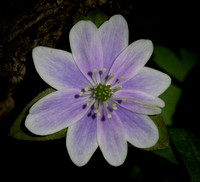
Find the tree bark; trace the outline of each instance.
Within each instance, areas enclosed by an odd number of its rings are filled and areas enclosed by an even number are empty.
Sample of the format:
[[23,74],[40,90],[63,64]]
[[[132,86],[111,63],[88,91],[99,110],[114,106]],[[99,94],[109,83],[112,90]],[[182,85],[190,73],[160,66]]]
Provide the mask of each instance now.
[[14,17],[5,19],[4,20],[0,13],[0,20],[2,19],[0,23],[0,119],[9,114],[14,107],[15,102],[12,96],[14,91],[16,87],[24,78],[26,71],[26,62],[31,60],[31,52],[33,48],[39,45],[51,47],[56,47],[57,42],[60,37],[66,29],[70,29],[72,26],[73,15],[78,11],[79,13],[86,14],[90,8],[103,6],[107,8],[107,11],[113,13],[120,8],[119,1],[95,0],[50,0],[38,0],[26,11],[21,13]]

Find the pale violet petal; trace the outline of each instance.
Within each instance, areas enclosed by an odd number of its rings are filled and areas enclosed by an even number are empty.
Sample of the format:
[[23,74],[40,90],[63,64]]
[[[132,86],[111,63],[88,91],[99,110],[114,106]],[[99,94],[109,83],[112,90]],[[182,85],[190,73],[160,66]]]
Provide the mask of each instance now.
[[81,119],[87,112],[90,109],[86,105],[88,101],[88,97],[80,97],[76,98],[76,94],[77,96],[79,94],[79,90],[75,89],[66,89],[68,90],[63,90],[54,92],[46,96],[34,104],[31,108],[27,117],[25,121],[25,126],[33,133],[39,135],[46,135],[54,133],[59,131],[67,127]]
[[164,101],[157,97],[137,90],[119,90],[121,91],[117,91],[114,95],[115,100],[117,100],[119,105],[120,105],[125,108],[134,112],[143,114],[152,115],[159,114],[161,113],[161,109],[160,108],[165,106],[165,105]]
[[112,64],[116,58],[128,45],[128,26],[126,20],[120,15],[114,15],[107,21],[102,24],[99,29],[100,33],[103,52],[104,68],[106,68],[109,73],[110,68]]
[[70,32],[70,44],[73,56],[75,60],[77,65],[81,71],[88,79],[92,84],[94,82],[91,78],[90,73],[94,70],[92,69],[102,70],[103,66],[103,55],[100,37],[99,31],[95,25],[92,22],[88,21],[79,21],[79,22],[75,24],[72,28]]
[[159,138],[159,135],[158,130],[156,126],[152,120],[146,115],[138,114],[130,111],[119,106],[116,112],[117,112],[117,114],[121,120],[123,124],[125,131],[127,140],[134,146],[140,148],[148,148],[154,146],[157,142]]
[[37,71],[43,80],[47,83],[54,88],[58,90],[68,88],[81,88],[79,89],[86,87],[89,83],[87,79],[85,78],[76,65],[75,62],[72,57],[71,53],[62,50],[51,48],[40,46],[34,48],[32,54],[34,63]]
[[153,50],[153,45],[151,41],[149,40],[141,39],[136,41],[131,44],[117,57],[112,66],[109,74],[113,74],[114,75],[113,79],[112,79],[107,83],[112,84],[113,84],[122,77],[124,78],[120,83],[120,84],[124,83],[130,79],[139,72],[149,59],[151,57]]
[[[117,166],[121,165],[125,161],[127,154],[127,144],[124,131],[123,126],[119,118],[116,114],[117,113],[112,113],[112,117],[107,119],[106,112],[103,113],[101,112],[102,113],[102,117],[97,117],[97,136],[98,144],[102,152],[104,157],[110,165]],[[101,118],[105,116],[105,118],[103,119]]]
[[166,74],[154,69],[148,67],[144,67],[131,79],[127,82],[122,85],[123,87],[123,89],[133,89],[142,91],[152,95],[157,96],[161,95],[169,86],[171,83],[171,78]]
[[72,161],[78,166],[82,166],[86,164],[90,159],[93,154],[97,148],[98,147],[97,140],[97,125],[96,118],[94,118],[94,119],[87,114],[83,117],[83,118],[74,124],[69,127],[67,133],[67,141],[66,139],[67,148],[69,155]]

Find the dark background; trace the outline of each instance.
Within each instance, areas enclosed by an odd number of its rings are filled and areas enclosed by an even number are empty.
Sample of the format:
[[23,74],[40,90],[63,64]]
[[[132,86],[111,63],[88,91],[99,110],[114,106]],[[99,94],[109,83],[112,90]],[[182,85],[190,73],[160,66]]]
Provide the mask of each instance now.
[[[71,180],[75,181],[79,179],[95,181],[100,180],[106,181],[110,180],[115,181],[119,179],[126,181],[133,179],[137,181],[189,181],[186,171],[181,165],[177,166],[149,152],[142,151],[133,147],[129,147],[128,155],[125,163],[121,166],[116,168],[109,165],[103,157],[99,149],[95,153],[87,165],[81,168],[76,167],[71,161],[68,155],[65,144],[65,137],[56,141],[38,142],[18,141],[8,136],[9,128],[23,108],[39,93],[48,87],[37,74],[33,65],[31,54],[32,47],[39,45],[54,47],[70,51],[68,34],[73,24],[73,18],[76,13],[87,14],[92,8],[97,8],[103,12],[109,17],[115,14],[121,14],[128,20],[130,39],[130,43],[141,38],[147,38],[152,40],[154,44],[160,44],[168,47],[178,54],[179,48],[184,48],[199,55],[199,46],[200,37],[198,4],[193,1],[177,2],[179,1],[168,1],[152,2],[128,0],[111,1],[101,0],[64,1],[58,0],[43,1],[39,0],[8,0],[1,3],[0,10],[0,115],[1,123],[0,128],[2,145],[0,150],[2,154],[0,159],[4,174],[7,180],[13,179],[18,180],[46,180],[53,179],[66,181]],[[199,108],[194,106],[199,100],[198,96],[199,92],[199,61],[197,66],[190,72],[184,84],[179,82],[173,78],[173,82],[183,89],[183,93],[175,115],[174,127],[181,127],[189,129],[198,135],[197,118]],[[156,66],[150,62],[149,66]]]

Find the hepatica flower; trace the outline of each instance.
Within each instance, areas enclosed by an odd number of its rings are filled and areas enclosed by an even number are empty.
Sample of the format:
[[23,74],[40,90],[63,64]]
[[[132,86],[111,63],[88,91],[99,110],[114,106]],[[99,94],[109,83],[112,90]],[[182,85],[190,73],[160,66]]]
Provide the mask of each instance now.
[[71,159],[76,165],[81,166],[85,165],[89,160],[97,148],[99,147],[104,157],[108,163],[114,166],[119,166],[124,162],[127,155],[127,142],[138,148],[147,148],[155,145],[159,138],[158,129],[148,115],[155,115],[161,113],[161,108],[164,107],[164,102],[157,97],[166,90],[170,84],[170,77],[163,73],[148,67],[144,66],[151,56],[153,51],[153,46],[151,41],[142,39],[134,42],[128,46],[128,28],[126,20],[120,15],[115,15],[98,28],[91,21],[80,21],[72,27],[69,37],[71,49],[72,53],[61,50],[39,46],[33,49],[33,58],[36,69],[39,74],[44,81],[57,90],[41,99],[31,107],[29,114],[26,119],[25,124],[28,129],[35,134],[40,135],[49,135],[68,127],[66,142],[68,152]]

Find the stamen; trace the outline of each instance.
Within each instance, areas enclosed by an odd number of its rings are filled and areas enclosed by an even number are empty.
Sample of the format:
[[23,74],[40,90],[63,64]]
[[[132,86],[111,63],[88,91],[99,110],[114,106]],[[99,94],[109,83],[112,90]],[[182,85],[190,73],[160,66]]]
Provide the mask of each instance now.
[[104,103],[104,108],[107,114],[107,117],[110,118],[113,116],[110,114],[108,110],[109,106],[108,103]]
[[83,96],[84,92],[81,91],[79,94],[79,96]]
[[95,119],[96,118],[96,114],[95,113],[92,115],[92,119]]
[[115,108],[117,104],[115,104],[117,103],[121,104],[123,102],[127,101],[127,98],[123,97],[124,98],[117,97],[113,97],[112,100],[114,102],[116,102],[114,103],[112,103],[113,108],[114,110],[114,106]]
[[81,107],[84,109],[85,109],[87,105],[85,104]]
[[111,73],[109,76],[107,81],[108,81],[114,77],[114,74]]
[[95,83],[98,83],[96,73],[97,73],[97,69],[95,68],[94,70],[93,68],[94,78]]
[[107,109],[111,112],[113,112],[113,108],[109,106]]
[[93,73],[96,74],[97,73],[97,69],[95,69],[97,68],[93,69]]
[[120,81],[124,80],[124,76],[121,76],[119,81]]
[[90,88],[86,87],[83,89],[87,92],[89,89]]
[[113,116],[111,114],[107,114],[107,117],[110,118]]
[[122,90],[122,85],[121,85],[116,88],[120,90],[121,88]]
[[108,107],[107,107],[110,112],[113,112],[113,110],[117,110],[118,108],[115,106],[118,104],[114,103],[110,103],[112,102],[110,101],[106,104],[108,104]]
[[92,111],[90,111],[87,116],[90,117],[92,113]]
[[89,70],[88,75],[92,78],[93,73],[90,71]]
[[[92,105],[93,107],[94,103],[95,100],[94,99],[90,99],[88,103],[84,105],[84,108],[89,107]],[[92,106],[91,109],[92,111]]]
[[105,81],[106,79],[105,84],[114,77],[114,73],[113,75],[112,73],[106,77],[105,79]]
[[101,116],[101,114],[97,108],[96,110],[95,108],[94,113],[98,115],[96,116]]
[[101,119],[101,121],[105,121],[105,119],[104,114]]
[[75,95],[74,97],[77,98],[82,96],[86,97],[84,96],[89,96],[91,98],[92,93],[92,89],[88,87],[86,87],[80,90],[82,91],[80,93]]
[[97,69],[93,69],[92,72],[90,71],[86,74],[88,74],[88,77],[89,75],[92,80],[92,85],[95,85],[97,83],[96,72],[97,74]]
[[97,109],[99,104],[99,102],[100,101],[96,100],[94,105],[95,109]]
[[103,68],[102,71],[103,74],[107,71],[106,68]]
[[116,79],[115,83],[114,83],[113,87],[116,87],[121,81],[125,79],[124,76],[121,76],[120,79]]
[[94,104],[94,109],[95,107],[94,113],[98,114],[97,115],[97,116],[101,116],[101,113],[99,111],[99,100],[96,99],[95,103]]
[[75,97],[74,98],[76,99],[80,97],[81,96],[77,94],[73,96]]
[[120,105],[122,102],[122,100],[117,100],[117,101]]
[[114,92],[118,91],[122,89],[122,85],[118,85],[120,86],[114,87],[112,89],[113,93]]
[[127,101],[127,98],[114,97],[113,99],[112,97],[113,102],[116,102],[111,105],[114,107],[117,105],[116,103],[122,104],[120,103]]

